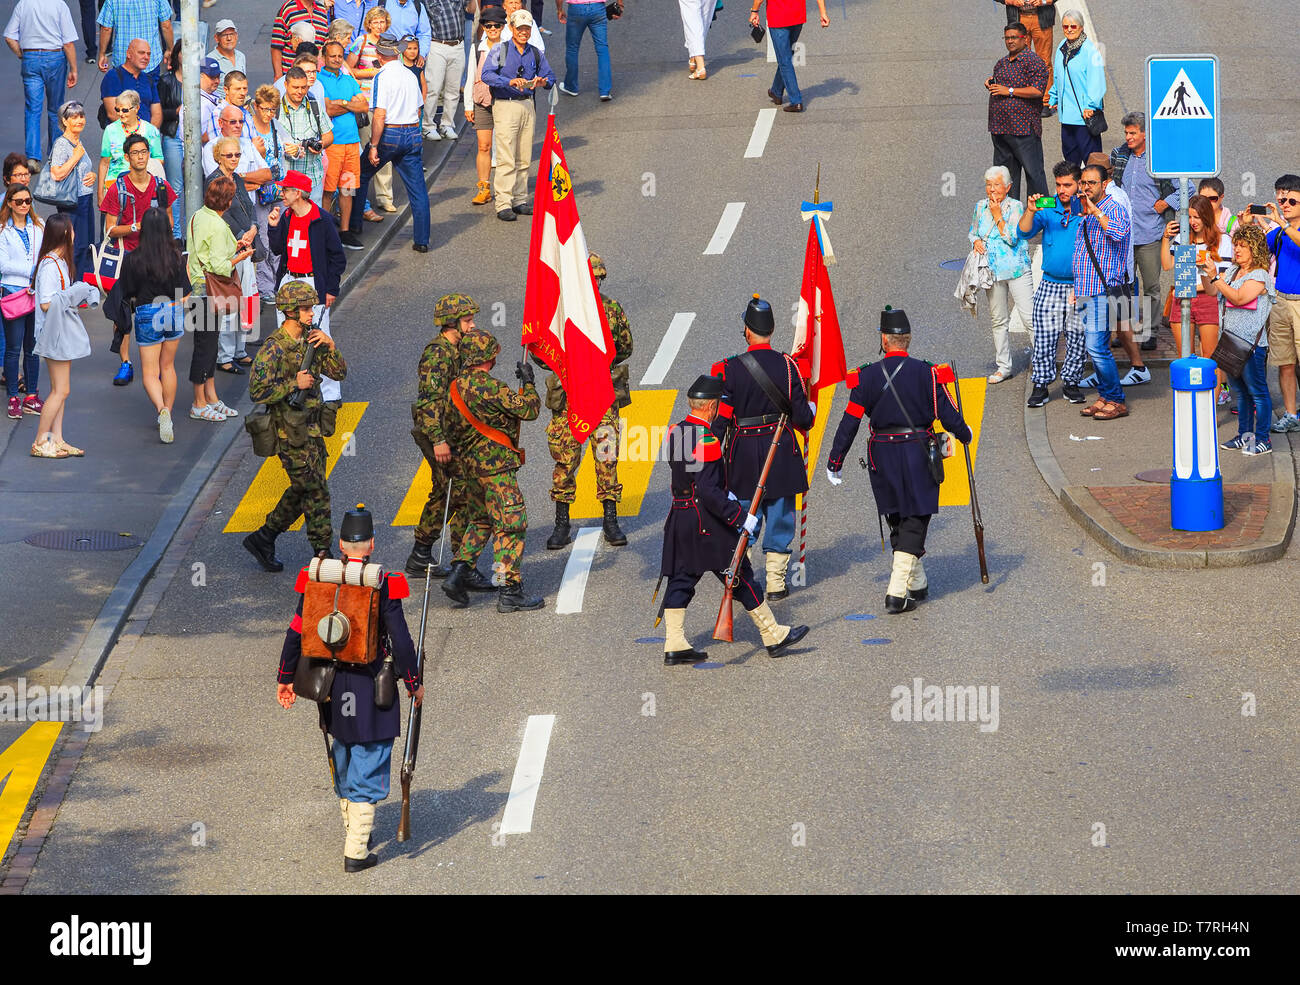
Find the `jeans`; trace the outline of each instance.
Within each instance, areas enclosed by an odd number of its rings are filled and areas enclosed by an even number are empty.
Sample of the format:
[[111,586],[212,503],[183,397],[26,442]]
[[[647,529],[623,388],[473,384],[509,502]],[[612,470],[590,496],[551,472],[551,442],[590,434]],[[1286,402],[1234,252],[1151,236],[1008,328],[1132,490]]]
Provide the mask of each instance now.
[[1110,348],[1110,304],[1114,300],[1104,294],[1093,296],[1076,298],[1076,304],[1085,335],[1085,344],[1098,378],[1098,393],[1104,399],[1122,404],[1125,400],[1123,389],[1119,382],[1118,370]]
[[24,117],[26,157],[44,161],[40,137],[40,120],[42,101],[46,104],[49,146],[61,132],[57,116],[57,108],[64,101],[69,68],[63,51],[31,51],[22,53],[21,73],[25,97]]
[[1241,377],[1230,378],[1231,385],[1238,393],[1238,433],[1243,436],[1253,431],[1257,445],[1270,439],[1270,426],[1272,422],[1272,403],[1266,375],[1268,349],[1264,346],[1256,346],[1252,355],[1244,364]]
[[[763,500],[756,515],[762,518],[763,535],[762,548],[765,553],[790,554],[795,532],[795,495],[785,497]],[[749,500],[740,500],[740,505],[748,511]]]
[[[19,364],[20,353],[23,358],[23,371],[28,396],[37,394],[39,381],[39,358],[31,353],[35,343],[35,321],[33,312],[24,317],[12,320],[3,319],[5,341],[4,350],[4,367],[8,397],[18,396]],[[4,294],[11,293],[15,288],[4,288]]]
[[79,195],[75,209],[71,210],[58,209],[60,213],[69,217],[73,225],[74,238],[73,277],[78,280],[82,275],[93,271],[93,260],[91,250],[96,243],[95,228],[95,194]]
[[769,28],[769,35],[772,41],[778,66],[771,89],[774,95],[779,98],[785,96],[791,104],[802,104],[803,96],[799,88],[793,64],[793,47],[800,35],[803,25],[798,24],[787,28]]
[[601,96],[610,94],[612,83],[612,75],[607,36],[607,16],[604,4],[568,5],[566,32],[566,57],[565,88],[574,93],[578,92],[578,68],[581,39],[584,30],[590,30],[597,55],[598,89]]
[[161,138],[163,153],[164,168],[167,180],[177,195],[173,233],[174,238],[185,240],[185,228],[186,222],[184,202],[183,140],[179,137],[171,137],[164,135]]
[[[356,196],[364,200],[372,178],[376,172],[390,162],[402,181],[412,213],[414,244],[424,246],[429,244],[431,224],[429,198],[422,165],[423,137],[419,123],[402,126],[388,126],[384,128],[378,148],[379,166],[372,166],[368,152],[363,158],[361,181]],[[354,207],[350,221],[350,230],[356,234],[361,232],[362,214]]]
[[98,6],[96,0],[79,0],[81,28],[87,56],[94,59],[98,53],[98,33],[99,29],[97,24]]

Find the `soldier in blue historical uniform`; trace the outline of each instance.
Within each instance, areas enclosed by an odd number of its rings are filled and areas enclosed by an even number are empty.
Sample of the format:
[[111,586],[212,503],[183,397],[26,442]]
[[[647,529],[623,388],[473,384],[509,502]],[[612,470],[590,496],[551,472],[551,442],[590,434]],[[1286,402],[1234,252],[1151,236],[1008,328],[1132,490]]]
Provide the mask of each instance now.
[[[669,579],[662,606],[666,632],[664,664],[669,666],[703,660],[708,655],[691,647],[684,633],[685,610],[694,596],[697,581],[706,573],[713,572],[722,582],[743,528],[753,535],[759,523],[726,487],[721,441],[709,430],[718,413],[724,385],[714,376],[700,376],[688,391],[689,415],[669,429],[665,442],[671,466],[672,505],[664,529],[661,575]],[[748,557],[743,555],[735,595],[753,620],[770,655],[778,656],[808,633],[808,626],[789,627],[778,624],[754,579]]]
[[[369,852],[376,804],[387,798],[390,788],[392,742],[400,735],[400,702],[394,700],[386,710],[375,706],[376,677],[389,656],[417,707],[422,701],[425,689],[417,676],[416,652],[404,617],[401,599],[410,596],[409,585],[403,575],[390,573],[380,579],[378,611],[380,651],[369,664],[336,662],[328,699],[319,701],[320,727],[334,739],[331,750],[335,786],[346,831],[344,872],[358,872],[377,864],[378,856]],[[277,679],[277,699],[285,709],[295,702],[294,680],[302,654],[303,600],[301,596],[283,644]],[[373,520],[368,510],[361,506],[347,513],[341,526],[340,545],[345,566],[364,565],[374,547]],[[308,569],[301,570],[295,589],[300,593],[306,592]]]
[[755,294],[744,312],[744,336],[748,345],[747,351],[714,364],[711,374],[722,380],[724,391],[714,432],[725,439],[726,482],[746,507],[757,486],[779,416],[783,412],[788,415],[768,479],[759,515],[766,521],[762,544],[766,559],[766,597],[771,601],[787,597],[786,576],[795,530],[795,496],[808,490],[806,467],[793,430],[807,431],[814,422],[815,408],[808,400],[804,382],[792,357],[769,346],[775,325],[771,306]]
[[828,461],[828,480],[839,486],[843,461],[853,443],[864,415],[869,418],[870,435],[867,455],[871,485],[878,511],[889,525],[894,563],[885,601],[887,613],[907,612],[928,596],[928,582],[921,562],[929,521],[938,509],[939,486],[928,467],[925,438],[936,417],[947,431],[964,443],[970,443],[972,434],[931,364],[907,355],[912,333],[904,310],[886,307],[880,318],[882,361],[865,364],[849,373],[850,399],[836,433]]

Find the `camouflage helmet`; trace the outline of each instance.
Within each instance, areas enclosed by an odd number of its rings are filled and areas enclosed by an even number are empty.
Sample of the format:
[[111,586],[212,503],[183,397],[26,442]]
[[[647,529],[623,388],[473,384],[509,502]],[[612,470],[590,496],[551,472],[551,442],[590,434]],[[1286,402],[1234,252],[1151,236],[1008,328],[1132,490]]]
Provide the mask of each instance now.
[[476,302],[468,295],[455,293],[443,295],[435,304],[434,322],[439,326],[455,325],[461,317],[477,313],[480,309]]
[[589,255],[590,263],[593,274],[598,278],[603,278],[608,275],[605,263],[599,254],[592,252]]
[[475,330],[464,335],[459,344],[459,353],[461,357],[463,367],[469,367],[488,362],[495,358],[501,349],[499,342],[490,333],[480,330]]
[[316,291],[311,285],[301,281],[291,281],[282,285],[276,293],[275,302],[278,309],[287,314],[293,314],[303,308],[312,308],[320,302]]

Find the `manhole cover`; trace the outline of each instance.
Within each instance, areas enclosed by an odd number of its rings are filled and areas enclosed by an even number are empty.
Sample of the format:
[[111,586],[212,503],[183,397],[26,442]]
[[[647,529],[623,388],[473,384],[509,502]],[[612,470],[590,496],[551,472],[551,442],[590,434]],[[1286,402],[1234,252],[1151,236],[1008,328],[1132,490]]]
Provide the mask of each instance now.
[[1145,482],[1167,484],[1170,480],[1170,471],[1167,467],[1163,469],[1152,469],[1143,471],[1136,474],[1134,478]]
[[56,530],[40,532],[25,538],[25,542],[30,545],[48,549],[78,551],[109,551],[136,548],[142,545],[143,541],[131,534],[108,530]]
[[963,269],[965,263],[965,259],[951,259],[953,260],[940,261],[939,266],[943,269],[948,270],[959,271]]

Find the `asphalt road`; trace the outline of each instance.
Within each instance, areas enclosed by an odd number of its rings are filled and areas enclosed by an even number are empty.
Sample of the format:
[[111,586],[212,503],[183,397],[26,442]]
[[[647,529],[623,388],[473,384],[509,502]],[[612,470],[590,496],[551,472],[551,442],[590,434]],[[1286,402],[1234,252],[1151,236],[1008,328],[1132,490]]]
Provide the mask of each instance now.
[[[225,527],[260,464],[246,454],[127,662],[28,886],[35,892],[1115,892],[1289,892],[1300,872],[1293,821],[1297,676],[1286,633],[1296,556],[1256,568],[1168,573],[1123,565],[1088,540],[1038,478],[1023,443],[1021,377],[986,394],[978,461],[992,583],[980,585],[966,507],[942,509],[927,544],[932,600],[911,615],[884,616],[886,574],[865,473],[847,469],[845,486],[813,485],[808,586],[773,606],[779,618],[811,625],[809,639],[783,660],[768,659],[745,617],[737,615],[735,644],[710,644],[713,667],[663,669],[651,619],[668,473],[656,468],[624,549],[598,547],[580,614],[556,615],[555,601],[569,551],[547,553],[549,464],[541,422],[524,430],[530,464],[519,474],[531,515],[524,585],[548,597],[545,611],[502,616],[488,602],[452,611],[435,587],[430,611],[428,693],[410,843],[383,842],[380,866],[363,876],[342,876],[340,827],[311,707],[282,711],[273,701],[274,664],[294,601],[291,576],[260,573]],[[833,277],[851,364],[874,357],[876,312],[887,302],[910,312],[917,356],[954,359],[968,378],[992,370],[988,321],[958,315],[942,260],[965,254],[965,232],[990,155],[981,82],[1000,53],[1001,8],[979,9],[955,26],[951,4],[848,3],[827,31],[807,30],[806,114],[778,114],[761,158],[744,159],[770,69],[730,5],[710,39],[710,80],[686,80],[676,9],[642,7],[614,28],[615,102],[596,102],[591,49],[584,51],[583,96],[561,101],[559,122],[589,243],[608,261],[607,293],[625,303],[637,342],[630,375],[636,388],[675,312],[697,314],[660,388],[681,389],[713,361],[740,348],[740,311],[754,290],[788,312],[797,294],[805,231],[797,211],[821,162],[823,197],[835,200]],[[344,399],[367,402],[354,446],[331,473],[336,519],[346,504],[364,499],[381,519],[377,554],[396,569],[411,546],[409,528],[389,528],[419,463],[407,432],[417,356],[429,335],[432,300],[447,290],[474,294],[488,320],[499,302],[506,377],[522,307],[528,229],[469,206],[474,170],[466,147],[434,195],[433,253],[394,247],[332,321],[351,368]],[[1226,174],[1256,173],[1261,189],[1292,163],[1294,104],[1268,96],[1275,77],[1237,37],[1237,13],[1174,2],[1156,41],[1145,9],[1105,1],[1092,11],[1112,69],[1108,116],[1140,105],[1142,58],[1152,50],[1215,50],[1223,60]],[[891,689],[923,683],[998,687],[999,726],[893,720]],[[498,831],[529,715],[556,716],[529,833]],[[725,204],[745,202],[740,224],[722,255],[702,255]],[[718,594],[705,587],[687,617],[693,640],[706,641]],[[305,537],[281,538],[286,563],[306,561]],[[397,798],[379,808],[379,835],[393,838]],[[1257,715],[1242,715],[1245,692],[1257,698]],[[1260,25],[1283,10],[1259,3]]]

